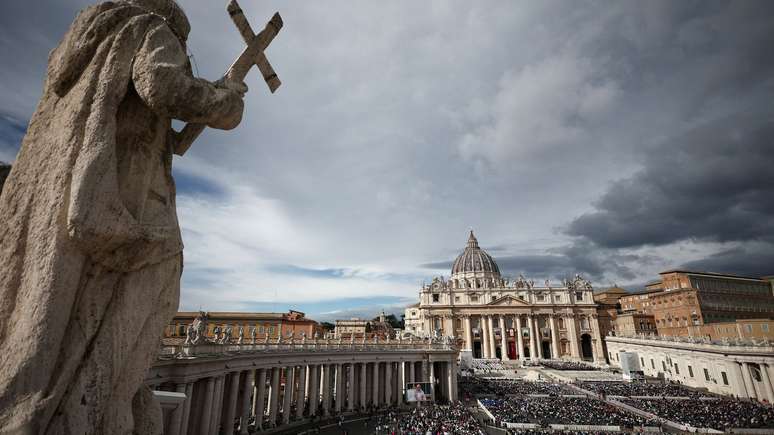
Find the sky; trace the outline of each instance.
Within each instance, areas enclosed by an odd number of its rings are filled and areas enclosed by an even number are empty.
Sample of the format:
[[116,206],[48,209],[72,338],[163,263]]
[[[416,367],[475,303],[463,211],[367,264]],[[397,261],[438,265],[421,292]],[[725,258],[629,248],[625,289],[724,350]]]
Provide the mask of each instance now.
[[[452,260],[463,250],[470,228],[506,275],[556,281],[580,272],[598,289],[616,284],[635,291],[667,269],[682,268],[760,276],[774,273],[774,1],[459,1],[323,2],[242,0],[241,6],[256,30],[279,10],[285,26],[265,53],[284,84],[272,95],[256,70],[250,73],[242,123],[235,131],[207,130],[186,155],[174,158],[178,211],[186,248],[181,290],[181,310],[302,311],[319,320],[375,315],[380,310],[397,313],[416,300],[422,282],[449,273]],[[21,1],[0,4],[0,160],[12,162],[41,93],[48,57],[86,0],[41,0],[33,8]],[[244,47],[222,1],[180,0],[193,28],[188,41],[197,76],[216,80]]]

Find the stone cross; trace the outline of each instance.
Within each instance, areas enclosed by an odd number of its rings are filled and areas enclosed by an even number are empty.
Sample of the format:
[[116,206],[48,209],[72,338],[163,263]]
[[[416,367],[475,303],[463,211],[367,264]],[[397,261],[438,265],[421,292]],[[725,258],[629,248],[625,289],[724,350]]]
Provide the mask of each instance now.
[[[253,66],[257,66],[272,93],[282,84],[263,53],[283,26],[283,21],[278,12],[274,14],[263,30],[256,35],[253,31],[242,10],[236,0],[230,0],[226,9],[247,45],[247,46],[226,72],[221,80],[227,87],[230,82],[241,83]],[[175,154],[183,156],[206,126],[198,123],[189,123],[177,135],[176,139]]]

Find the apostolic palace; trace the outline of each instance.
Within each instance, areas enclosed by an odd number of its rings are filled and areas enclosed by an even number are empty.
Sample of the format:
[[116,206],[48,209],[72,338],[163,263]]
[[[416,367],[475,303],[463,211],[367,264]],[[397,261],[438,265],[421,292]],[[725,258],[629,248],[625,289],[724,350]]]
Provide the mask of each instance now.
[[428,285],[423,285],[420,294],[420,302],[406,310],[406,330],[418,335],[443,336],[461,338],[464,342],[463,351],[471,352],[474,358],[524,359],[534,357],[542,359],[557,358],[577,360],[601,361],[605,360],[592,285],[578,275],[558,285],[546,281],[540,285],[523,277],[512,280],[504,279],[495,260],[479,246],[477,239],[471,230],[465,250],[454,260],[450,278],[437,277]]

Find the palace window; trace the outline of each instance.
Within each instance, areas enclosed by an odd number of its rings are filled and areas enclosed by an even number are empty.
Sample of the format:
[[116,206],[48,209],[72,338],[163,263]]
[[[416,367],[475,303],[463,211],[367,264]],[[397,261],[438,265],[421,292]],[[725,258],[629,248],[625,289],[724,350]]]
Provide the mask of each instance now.
[[752,324],[745,324],[744,326],[746,331],[749,333],[752,333]]
[[441,295],[437,294],[432,294],[432,302],[439,302],[439,296]]
[[474,296],[470,296],[470,301],[473,302],[477,302],[479,301],[479,297],[476,295],[472,295]]
[[543,301],[545,300],[545,296],[541,294],[536,296],[538,301]]
[[577,291],[576,290],[575,295],[576,300],[580,301],[583,300],[583,292],[579,292]]
[[456,301],[454,302],[460,302],[460,296],[455,296],[454,300]]
[[674,363],[675,372],[678,376],[680,374],[679,367],[677,363]]
[[662,367],[665,372],[667,370],[665,361],[662,360]]
[[689,375],[692,379],[694,376],[694,375],[693,371],[692,366],[688,365],[688,369]]
[[640,357],[641,365],[644,369],[645,365],[644,362],[644,358],[642,357]]
[[726,372],[721,372],[722,381],[724,385],[729,385],[727,376]]
[[761,324],[761,328],[763,332],[769,332],[769,325],[767,324]]
[[710,381],[710,376],[707,368],[704,368],[703,370],[705,379],[706,381]]
[[653,369],[655,369],[655,364],[653,359],[650,360],[652,368]]

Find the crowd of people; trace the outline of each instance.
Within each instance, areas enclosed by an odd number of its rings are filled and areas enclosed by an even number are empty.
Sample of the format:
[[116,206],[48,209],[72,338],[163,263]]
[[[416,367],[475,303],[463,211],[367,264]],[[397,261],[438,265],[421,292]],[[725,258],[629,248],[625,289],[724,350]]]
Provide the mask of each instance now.
[[471,397],[478,396],[495,396],[518,395],[547,395],[554,396],[568,394],[578,394],[563,384],[558,383],[540,382],[534,382],[504,379],[486,379],[475,377],[462,377],[458,379],[458,390],[464,394]]
[[538,363],[543,367],[556,370],[567,371],[588,371],[599,370],[595,367],[586,363],[573,361],[547,360],[542,360]]
[[674,422],[699,428],[711,428],[719,430],[725,430],[731,428],[774,428],[774,408],[759,403],[733,399],[713,399],[709,400],[691,399],[687,400],[671,399],[630,399],[624,399],[625,403]]
[[655,383],[647,382],[615,382],[603,381],[601,382],[577,382],[576,385],[581,388],[601,395],[612,396],[636,397],[641,396],[666,397],[686,397],[690,398],[715,397],[711,394],[690,389],[681,385],[659,382]]
[[586,397],[525,397],[523,398],[513,398],[481,399],[481,403],[493,414],[498,422],[523,423],[532,423],[545,427],[551,424],[563,424],[617,426],[628,428],[647,426],[659,426],[659,421],[650,420],[628,412],[602,401]]
[[433,405],[417,408],[408,413],[401,413],[393,411],[380,415],[377,419],[375,434],[380,435],[445,435],[449,434],[460,435],[486,435],[485,430],[475,417],[465,406],[458,402],[450,405]]
[[494,359],[472,359],[472,368],[475,374],[483,375],[488,376],[494,375],[496,376],[501,375],[503,371],[510,370],[504,366],[500,360]]

